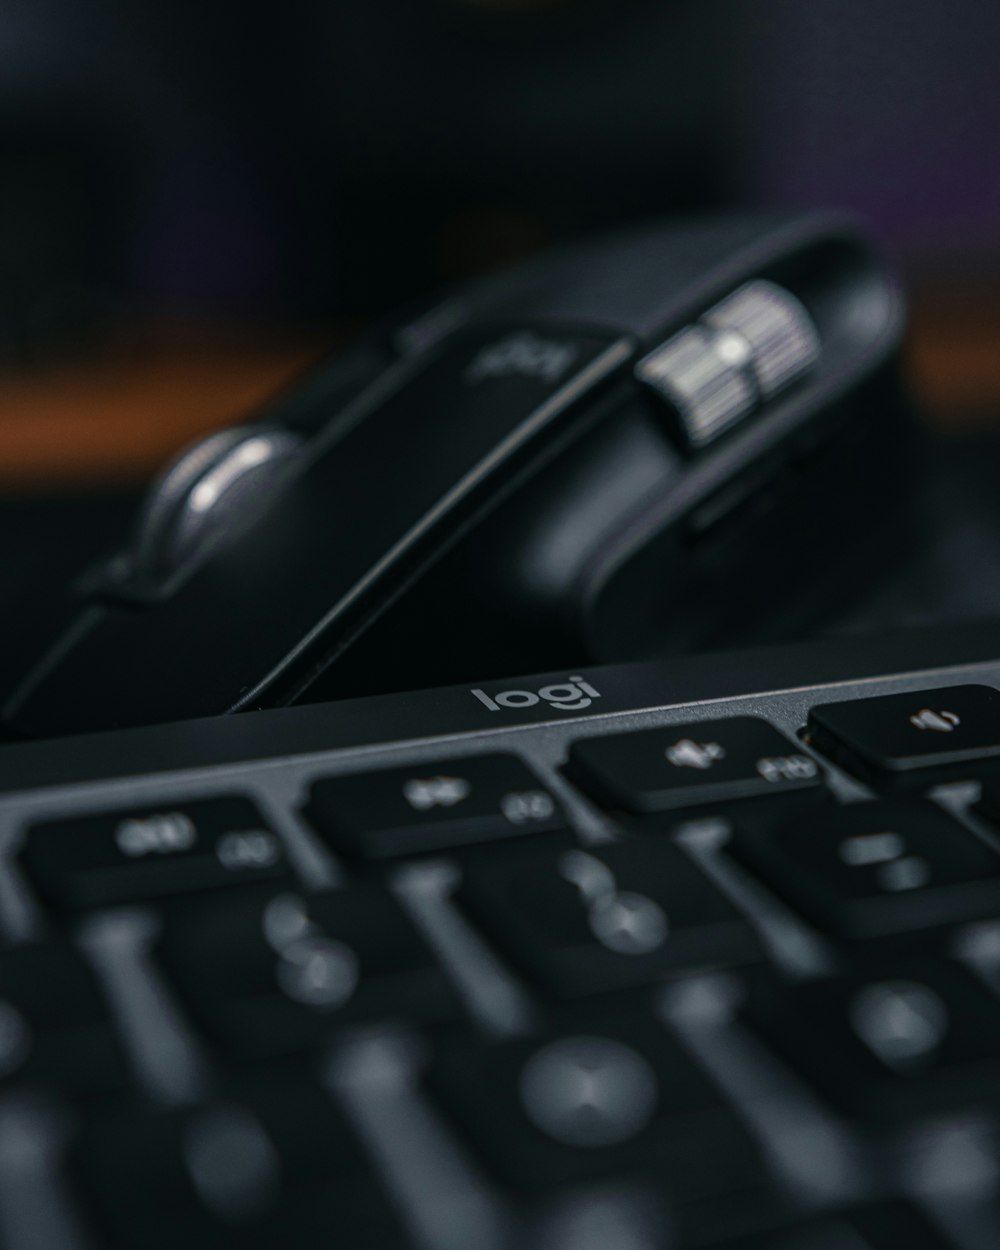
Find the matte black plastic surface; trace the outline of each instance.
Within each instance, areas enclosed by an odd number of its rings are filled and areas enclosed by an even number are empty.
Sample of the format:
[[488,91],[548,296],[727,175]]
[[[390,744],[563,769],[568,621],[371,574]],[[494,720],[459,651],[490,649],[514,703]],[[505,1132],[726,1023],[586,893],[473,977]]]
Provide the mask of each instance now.
[[[546,722],[561,723],[585,716],[862,678],[929,668],[942,664],[987,662],[997,654],[997,625],[984,623],[964,627],[938,628],[835,639],[780,648],[685,657],[672,660],[585,670],[583,676],[599,697],[577,707],[559,707],[536,692],[573,683],[566,672],[303,707],[100,733],[45,742],[0,744],[0,793],[61,784],[271,758],[277,743],[283,757],[346,747],[509,729]],[[477,696],[480,689],[487,698],[518,689],[528,696],[513,706],[488,706]]]
[[[812,708],[840,705],[853,714],[902,696],[941,716],[961,689],[1000,689],[995,625],[538,676],[0,748],[7,786],[0,802],[0,1177],[4,1243],[14,1250],[131,1250],[131,1246],[310,1250],[339,1241],[376,1250],[577,1250],[690,1249],[821,1244],[995,1250],[996,1080],[1000,1070],[996,879],[1000,842],[972,760],[959,783],[935,788],[935,767],[912,767],[920,797],[885,800],[802,736]],[[692,772],[708,773],[749,741],[751,765],[776,760],[769,742],[788,742],[816,770],[819,801],[791,818],[779,788],[748,803],[721,787],[709,809],[630,814],[606,808],[569,780],[563,766],[577,744],[633,743],[652,734]],[[264,822],[287,854],[285,876],[206,889],[191,868],[189,815],[206,833]],[[67,924],[51,882],[96,867],[98,874],[141,869],[144,895],[89,894]],[[474,852],[456,811],[476,796],[468,815],[535,817],[559,809],[561,833],[527,830]],[[387,855],[364,861],[313,822],[309,795],[322,787],[327,828],[388,836]]]
[[[146,723],[544,668],[673,652],[727,639],[774,635],[864,581],[883,554],[872,533],[888,534],[880,465],[892,455],[898,478],[905,478],[907,427],[893,373],[903,309],[894,281],[852,225],[835,216],[808,215],[655,226],[558,254],[463,291],[415,325],[397,326],[389,366],[370,383],[371,343],[361,347],[356,372],[335,361],[329,386],[318,376],[267,409],[261,418],[312,436],[286,465],[264,511],[228,521],[231,531],[144,598],[123,603],[108,575],[60,635],[8,704],[6,719],[16,734],[39,736]],[[707,451],[690,459],[675,445],[629,369],[639,356],[754,276],[783,284],[800,299],[817,327],[823,351],[811,374]],[[905,514],[898,491],[891,502],[894,524]],[[848,470],[854,480],[848,508],[841,477]],[[342,379],[359,378],[357,394]]]

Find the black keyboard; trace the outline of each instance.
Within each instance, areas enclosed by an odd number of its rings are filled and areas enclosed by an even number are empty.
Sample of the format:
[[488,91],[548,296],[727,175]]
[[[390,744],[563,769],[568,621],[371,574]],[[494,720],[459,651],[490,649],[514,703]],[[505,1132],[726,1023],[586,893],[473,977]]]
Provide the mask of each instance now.
[[577,672],[0,748],[0,1247],[4,1250],[270,1249],[561,1250],[997,1250],[1000,1219],[1000,630],[972,628]]

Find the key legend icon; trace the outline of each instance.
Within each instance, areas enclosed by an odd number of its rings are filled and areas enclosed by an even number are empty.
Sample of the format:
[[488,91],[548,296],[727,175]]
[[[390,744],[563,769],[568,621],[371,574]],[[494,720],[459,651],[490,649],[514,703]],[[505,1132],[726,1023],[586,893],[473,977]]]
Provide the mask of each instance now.
[[949,711],[936,712],[928,708],[924,708],[909,718],[911,724],[916,728],[923,731],[927,730],[944,733],[950,733],[961,724],[959,715]]
[[428,779],[413,779],[406,782],[403,788],[404,797],[411,807],[418,811],[425,811],[437,807],[453,807],[468,797],[471,792],[471,788],[468,782],[461,778],[445,776],[439,776]]
[[725,749],[718,743],[699,743],[689,739],[682,739],[666,750],[667,761],[676,766],[707,770],[715,763],[725,758]]

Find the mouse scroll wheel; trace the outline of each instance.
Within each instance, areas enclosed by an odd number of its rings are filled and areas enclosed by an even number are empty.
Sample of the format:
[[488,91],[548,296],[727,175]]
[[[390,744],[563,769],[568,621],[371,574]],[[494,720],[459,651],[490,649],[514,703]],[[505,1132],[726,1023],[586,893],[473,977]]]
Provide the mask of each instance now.
[[733,336],[746,345],[749,363],[763,399],[770,399],[800,377],[817,362],[820,352],[819,336],[813,321],[800,301],[788,291],[773,282],[758,280],[746,285],[706,314],[702,323],[717,333],[716,350],[725,349],[727,336]]
[[694,451],[710,444],[809,372],[821,357],[820,337],[810,314],[796,296],[776,283],[761,279],[747,283],[709,311],[698,321],[643,358],[636,367],[636,378],[669,404],[684,443]]
[[213,434],[182,453],[153,484],[139,513],[131,547],[125,557],[129,580],[155,584],[168,579],[205,553],[208,548],[258,513],[303,447],[303,439],[281,427],[249,426],[232,428]]

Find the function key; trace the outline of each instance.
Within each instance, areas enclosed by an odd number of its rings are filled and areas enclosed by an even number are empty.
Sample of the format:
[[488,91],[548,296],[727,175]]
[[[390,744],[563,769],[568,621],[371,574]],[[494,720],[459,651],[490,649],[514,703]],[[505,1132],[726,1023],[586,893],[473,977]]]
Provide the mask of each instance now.
[[557,800],[524,763],[508,753],[431,761],[417,765],[335,777],[318,781],[312,788],[305,816],[334,849],[348,857],[374,861],[441,851],[539,833],[569,833],[566,818]]
[[895,802],[886,800],[833,806],[793,816],[771,828],[737,828],[733,840],[733,853],[816,926],[844,939],[863,939],[906,933],[1000,915],[1000,855],[933,802]]
[[575,782],[607,806],[639,815],[802,791],[821,792],[822,774],[816,762],[764,719],[744,716],[670,726],[664,728],[581,739],[572,744],[566,771]]
[[500,1179],[519,1189],[547,1189],[638,1170],[658,1175],[673,1194],[694,1197],[752,1183],[760,1173],[756,1148],[735,1117],[724,1108],[718,1093],[691,1058],[652,1019],[598,1019],[589,1024],[584,1020],[539,1038],[517,1040],[491,1046],[457,1040],[437,1050],[427,1074],[431,1089]]
[[393,1247],[402,1244],[395,1218],[349,1124],[323,1090],[295,1077],[270,1074],[251,1085],[245,1081],[211,1103],[182,1110],[156,1112],[134,1106],[106,1112],[86,1124],[71,1147],[68,1165],[102,1243],[126,1250],[141,1246],[149,1250],[217,1250],[221,1246],[264,1250],[276,1246],[310,1250],[321,1244]]
[[155,807],[122,810],[37,824],[28,830],[19,861],[29,881],[43,900],[60,909],[73,910],[139,903],[158,898],[261,879],[273,879],[290,874],[281,840],[266,824],[256,806],[244,797],[222,797],[188,802],[168,802]]
[[413,924],[387,890],[367,886],[316,895],[235,896],[168,915],[158,947],[160,959],[193,1015],[224,1050],[239,1057],[260,1058],[296,1052],[324,1043],[337,1026],[385,1019],[418,1023],[453,1018],[460,1013],[448,981]]
[[127,1081],[126,1058],[115,1035],[104,998],[95,975],[83,959],[71,946],[41,944],[9,948],[0,954],[0,1083],[14,1081],[51,1088],[70,1095],[97,1095],[114,1089]]
[[979,768],[1000,765],[1000,691],[981,685],[967,685],[823,704],[811,709],[808,724],[809,739],[815,748],[864,781],[889,784],[925,784],[948,777],[975,776]]
[[753,928],[682,851],[664,838],[648,838],[586,851],[575,849],[466,868],[456,899],[515,966],[559,996],[577,996],[642,983],[679,970],[745,962],[756,958],[759,948]]
[[963,966],[946,960],[899,961],[882,967],[877,975],[840,977],[783,988],[759,980],[746,1003],[746,1017],[753,1028],[837,1105],[860,1118],[892,1122],[939,1112],[983,1107],[1000,1076],[1000,999]]

